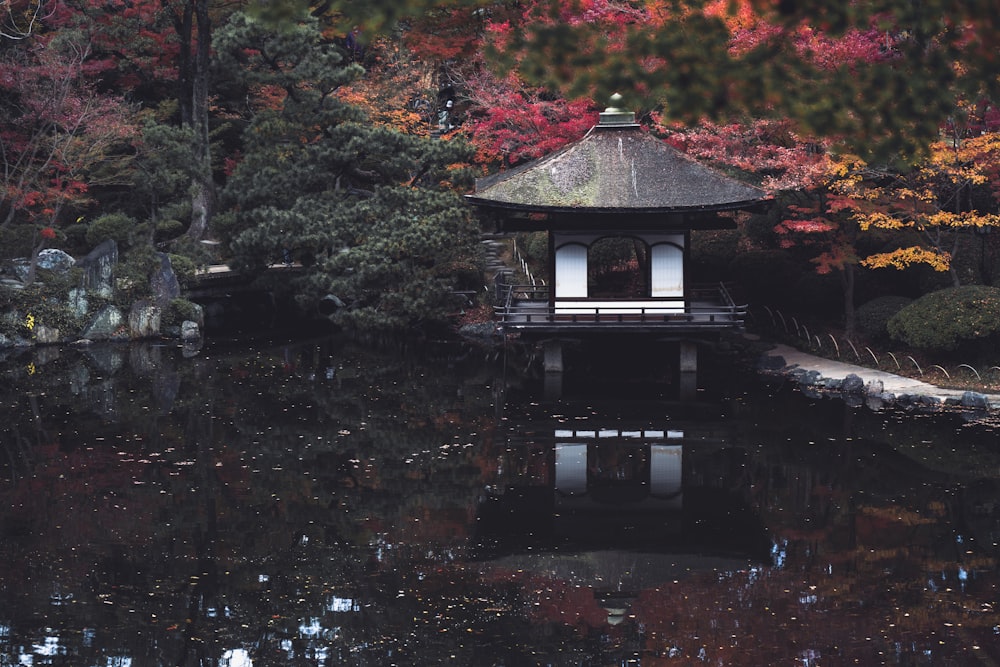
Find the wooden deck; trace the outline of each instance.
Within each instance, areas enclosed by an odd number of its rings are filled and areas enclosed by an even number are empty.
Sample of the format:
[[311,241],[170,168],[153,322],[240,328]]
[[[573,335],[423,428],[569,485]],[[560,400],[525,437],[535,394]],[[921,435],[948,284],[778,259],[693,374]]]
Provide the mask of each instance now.
[[578,299],[557,300],[554,305],[549,302],[548,286],[505,285],[499,304],[495,307],[496,319],[504,330],[544,333],[567,332],[610,332],[615,331],[673,333],[694,333],[743,328],[748,306],[735,304],[723,284],[712,286],[699,286],[690,291],[689,299],[645,299],[641,301],[590,301]]

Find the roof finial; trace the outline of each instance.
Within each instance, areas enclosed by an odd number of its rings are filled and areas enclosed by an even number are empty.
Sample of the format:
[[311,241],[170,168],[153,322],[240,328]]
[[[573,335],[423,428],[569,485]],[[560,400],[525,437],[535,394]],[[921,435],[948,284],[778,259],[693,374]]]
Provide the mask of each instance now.
[[599,127],[632,126],[636,124],[634,112],[628,111],[620,107],[623,97],[618,93],[614,93],[609,100],[610,105],[605,110],[599,114]]

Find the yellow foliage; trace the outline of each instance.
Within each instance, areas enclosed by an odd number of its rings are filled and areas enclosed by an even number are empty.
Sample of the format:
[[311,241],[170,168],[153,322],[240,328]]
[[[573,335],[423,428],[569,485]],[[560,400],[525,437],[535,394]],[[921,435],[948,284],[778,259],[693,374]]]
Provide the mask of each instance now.
[[871,212],[859,213],[853,216],[862,231],[867,231],[872,228],[888,230],[896,230],[913,226],[913,223],[885,213],[877,212]]
[[1000,158],[1000,135],[991,132],[968,138],[959,143],[935,142],[931,147],[930,160],[920,168],[920,173],[927,179],[943,179],[955,184],[970,184],[975,185],[989,182],[991,172],[995,172],[997,162]]
[[936,196],[932,189],[928,187],[924,187],[917,189],[906,187],[902,187],[895,190],[896,196],[902,199],[910,199],[925,202],[933,202]]
[[861,175],[867,166],[867,163],[857,155],[849,154],[839,154],[830,157],[828,164],[828,174],[835,179],[840,179],[851,178]]
[[901,248],[890,252],[873,254],[862,260],[861,264],[868,268],[886,268],[890,267],[902,270],[917,264],[926,264],[936,271],[943,272],[949,270],[951,257],[949,253],[930,250],[916,246]]
[[944,211],[939,211],[925,216],[921,223],[928,226],[936,226],[956,228],[981,228],[1000,224],[1000,216],[993,214],[984,214],[973,211],[958,213],[952,213]]

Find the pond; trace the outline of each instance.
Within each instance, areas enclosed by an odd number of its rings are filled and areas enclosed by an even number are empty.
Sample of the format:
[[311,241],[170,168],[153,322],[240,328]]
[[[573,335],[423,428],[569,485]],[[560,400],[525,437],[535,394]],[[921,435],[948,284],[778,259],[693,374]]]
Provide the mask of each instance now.
[[999,662],[1000,440],[996,427],[955,416],[872,411],[806,395],[780,380],[764,381],[726,355],[706,358],[695,396],[680,401],[673,379],[621,371],[636,360],[592,364],[547,384],[524,349],[489,351],[461,344],[380,347],[326,338],[303,342],[207,346],[201,350],[157,345],[7,352],[0,391],[0,665],[176,666],[349,665],[967,665]]

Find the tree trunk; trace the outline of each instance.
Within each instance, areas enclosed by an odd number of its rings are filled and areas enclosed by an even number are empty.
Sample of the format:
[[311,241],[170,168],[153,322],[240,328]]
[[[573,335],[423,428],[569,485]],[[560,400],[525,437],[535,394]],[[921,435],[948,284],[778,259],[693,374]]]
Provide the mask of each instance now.
[[179,63],[179,99],[182,123],[192,128],[195,136],[192,152],[195,174],[192,184],[192,210],[188,236],[199,241],[207,235],[211,219],[214,213],[216,192],[212,173],[209,129],[209,99],[210,81],[209,70],[211,51],[212,24],[209,14],[208,0],[189,0],[185,5],[182,13],[174,17],[175,27],[181,40]]
[[844,264],[841,274],[841,280],[843,292],[844,314],[844,322],[845,332],[848,337],[853,336],[855,331],[855,303],[854,299],[855,283],[855,265],[849,262]]
[[29,263],[28,270],[22,284],[26,286],[32,285],[36,277],[37,273],[38,256],[45,245],[44,239],[33,247]]
[[[46,247],[46,238],[43,231],[38,233],[39,239],[37,244],[33,247],[29,261],[29,266],[23,284],[29,286],[33,284],[37,274],[37,267],[39,254]],[[61,202],[56,205],[55,209],[51,214],[49,223],[50,227],[54,227],[61,211],[62,207]]]
[[959,232],[955,232],[951,252],[951,259],[949,263],[949,272],[952,282],[952,286],[957,288],[961,286],[961,282],[959,274],[955,266],[955,259],[958,253],[960,234]]
[[209,70],[211,50],[211,33],[212,27],[208,9],[208,0],[193,0],[198,39],[193,68],[192,93],[192,125],[196,136],[194,150],[195,163],[198,167],[193,187],[191,224],[188,231],[188,236],[200,241],[207,235],[211,219],[214,212],[216,194],[211,165],[209,114]]

